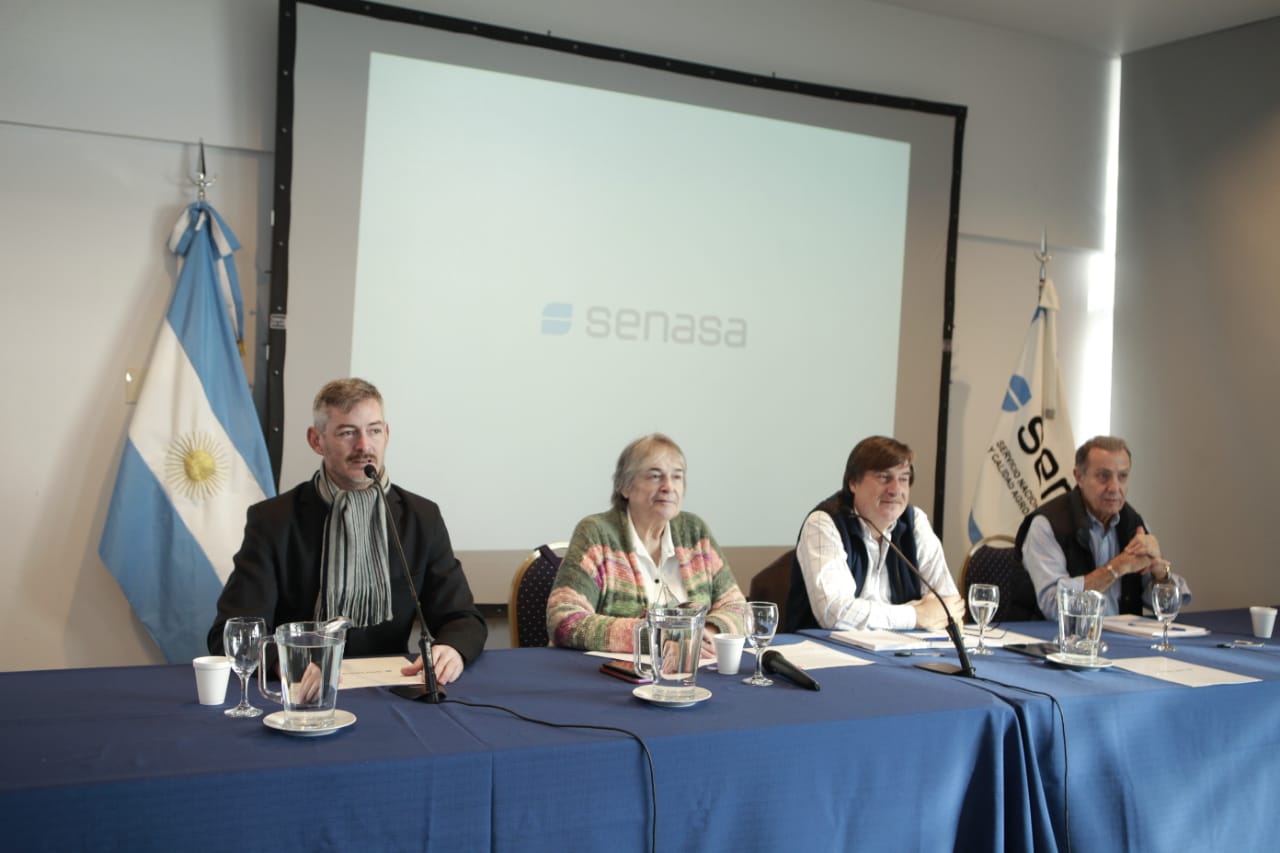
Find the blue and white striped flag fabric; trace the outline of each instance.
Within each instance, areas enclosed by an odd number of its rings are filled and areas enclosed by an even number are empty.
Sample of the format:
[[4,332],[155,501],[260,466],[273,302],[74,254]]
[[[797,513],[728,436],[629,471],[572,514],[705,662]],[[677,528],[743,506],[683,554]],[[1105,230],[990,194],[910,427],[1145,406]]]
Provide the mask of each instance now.
[[275,492],[264,438],[245,375],[238,344],[243,326],[243,308],[232,254],[240,245],[213,207],[202,201],[189,205],[175,226],[168,247],[184,259],[168,313],[159,333],[129,430],[99,549],[103,562],[114,575],[137,615],[170,663],[207,653],[205,638],[215,615],[216,602],[243,537],[246,509]]
[[969,520],[969,539],[973,543],[994,534],[1014,535],[1025,515],[1035,510],[1040,504],[1070,490],[1075,447],[1061,379],[1057,350],[1056,319],[1059,303],[1052,279],[1041,282],[1039,301],[1026,338],[1019,364],[1006,390],[992,440],[983,459]]

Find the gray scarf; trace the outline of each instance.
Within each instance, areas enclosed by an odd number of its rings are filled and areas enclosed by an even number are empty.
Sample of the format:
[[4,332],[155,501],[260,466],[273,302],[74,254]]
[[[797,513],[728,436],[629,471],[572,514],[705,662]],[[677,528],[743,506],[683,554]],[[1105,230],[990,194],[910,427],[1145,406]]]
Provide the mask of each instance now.
[[330,509],[324,525],[322,558],[324,613],[318,597],[315,618],[319,621],[341,615],[351,619],[353,627],[366,627],[386,622],[392,618],[385,502],[374,490],[380,488],[384,495],[389,486],[389,479],[384,468],[378,484],[362,490],[346,491],[335,486],[322,465],[313,478],[314,487]]

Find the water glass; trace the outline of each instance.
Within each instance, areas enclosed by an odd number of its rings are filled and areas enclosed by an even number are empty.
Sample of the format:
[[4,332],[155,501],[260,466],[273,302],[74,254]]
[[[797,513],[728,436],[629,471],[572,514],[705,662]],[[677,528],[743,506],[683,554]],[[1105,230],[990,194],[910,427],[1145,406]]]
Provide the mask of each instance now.
[[763,654],[775,634],[779,617],[777,605],[772,602],[757,601],[747,603],[746,620],[746,640],[753,648],[756,660],[755,673],[750,677],[743,679],[744,683],[754,686],[770,686],[774,682],[762,674]]
[[227,716],[235,718],[251,718],[259,716],[264,712],[249,703],[247,697],[247,687],[249,678],[260,665],[260,641],[266,634],[265,620],[260,617],[234,617],[227,620],[224,626],[224,650],[231,663],[232,670],[239,676],[242,690],[241,700],[238,705],[224,712]]
[[992,584],[973,584],[969,586],[968,597],[969,611],[977,622],[979,630],[978,643],[976,648],[972,650],[972,654],[988,655],[994,653],[985,644],[985,631],[998,609],[1000,593],[999,586]]
[[1151,646],[1152,649],[1163,652],[1175,651],[1176,647],[1169,643],[1168,636],[1169,626],[1175,619],[1180,609],[1182,597],[1181,589],[1176,581],[1171,578],[1169,580],[1153,583],[1150,589],[1150,594],[1152,609],[1156,618],[1162,623],[1162,638],[1160,642]]

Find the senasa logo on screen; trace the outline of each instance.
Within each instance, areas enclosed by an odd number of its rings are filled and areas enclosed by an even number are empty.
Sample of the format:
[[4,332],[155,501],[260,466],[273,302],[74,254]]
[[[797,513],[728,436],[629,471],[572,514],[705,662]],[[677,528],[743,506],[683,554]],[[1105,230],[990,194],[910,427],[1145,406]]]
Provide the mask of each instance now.
[[[744,318],[693,314],[592,305],[581,310],[579,326],[582,334],[590,338],[665,344],[679,344],[712,347],[743,348],[747,347],[748,325]],[[573,333],[575,322],[575,305],[555,302],[544,305],[542,313],[541,334],[552,336],[565,336]]]

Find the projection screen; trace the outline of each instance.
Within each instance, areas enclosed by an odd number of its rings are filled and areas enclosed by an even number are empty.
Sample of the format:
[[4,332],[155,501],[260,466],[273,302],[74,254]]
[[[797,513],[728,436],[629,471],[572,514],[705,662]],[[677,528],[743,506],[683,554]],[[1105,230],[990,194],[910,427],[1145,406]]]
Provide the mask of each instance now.
[[505,602],[513,570],[531,547],[568,538],[578,518],[607,508],[616,456],[629,439],[658,430],[679,441],[689,461],[685,508],[706,518],[743,581],[793,540],[806,511],[837,488],[850,447],[867,434],[895,434],[918,451],[916,504],[940,507],[945,407],[954,232],[963,108],[793,82],[371,4],[284,2],[282,8],[277,170],[268,371],[268,437],[282,489],[310,476],[319,462],[304,441],[314,393],[327,379],[357,374],[379,385],[391,431],[387,462],[392,480],[439,503],[479,602]]

